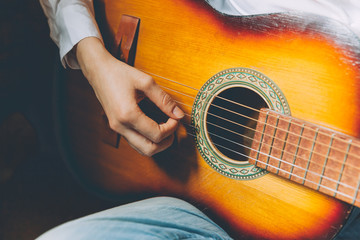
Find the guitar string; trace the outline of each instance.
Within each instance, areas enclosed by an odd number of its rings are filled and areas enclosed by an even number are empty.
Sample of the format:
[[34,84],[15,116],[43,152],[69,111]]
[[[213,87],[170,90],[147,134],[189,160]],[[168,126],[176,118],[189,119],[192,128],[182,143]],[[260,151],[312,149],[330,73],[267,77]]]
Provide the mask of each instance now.
[[[277,128],[274,125],[267,123],[261,121],[242,114],[233,111],[217,105],[215,104],[211,104],[211,106],[214,106],[221,109],[232,113],[256,122],[260,123],[264,123],[265,127],[266,126]],[[173,89],[169,88],[165,86],[161,86],[161,87],[178,93],[193,99],[195,99],[195,97],[189,95]],[[306,140],[312,141],[314,139],[309,138],[305,136],[300,136],[299,134],[295,133],[291,133],[292,135],[297,137],[301,137]],[[332,135],[327,134],[322,132],[321,134],[327,136],[334,138],[337,140],[340,140],[346,143],[348,143],[349,142],[340,138],[336,138]],[[305,125],[305,126],[300,125],[293,122],[290,124],[303,127],[309,129],[313,131],[317,131],[313,129],[312,129]],[[332,150],[335,150],[341,153],[347,153],[343,151],[343,150],[336,147],[332,147]],[[227,100],[219,96],[215,96],[223,99],[229,102],[236,104],[236,102],[232,102],[231,100]],[[322,146],[328,147],[328,145],[320,142],[316,143],[319,145],[324,145]],[[353,156],[357,159],[358,156],[352,153],[348,153],[348,155]],[[256,129],[251,128],[246,126],[244,126],[244,127],[254,131],[256,132]],[[318,129],[322,128],[323,127],[319,126]],[[356,144],[352,144],[352,146],[356,146]],[[241,105],[243,104],[239,104],[237,105]],[[256,111],[260,112],[259,110]],[[221,118],[224,120],[226,119]],[[213,114],[212,114],[212,115],[216,116]]]
[[[200,90],[186,85],[167,78],[160,76],[156,74],[151,73],[143,70],[145,72],[151,75],[156,76],[165,80],[170,81],[177,84],[181,85],[194,90],[198,92],[200,92]],[[220,97],[221,96],[215,96],[215,98],[220,98],[225,101],[231,102],[232,103],[254,111],[261,112],[257,109],[255,109],[245,105],[241,104],[238,103],[228,99]],[[326,133],[321,133],[324,135],[326,135],[333,138],[346,143],[347,141],[338,137],[333,134],[330,135]],[[310,131],[315,131],[314,129],[310,128],[307,126],[302,126],[296,123],[292,123],[292,124],[300,126],[312,130]],[[337,190],[330,189],[328,190],[335,191],[341,194],[342,193],[337,191]],[[317,186],[321,186],[321,182],[319,183],[318,184],[313,182],[313,183],[319,185]],[[341,151],[343,150],[337,149],[339,151],[344,153],[346,152]],[[283,170],[278,168],[278,171],[285,171]],[[354,146],[358,146],[360,145],[354,144],[352,145]],[[350,155],[352,153],[346,153],[346,154]],[[269,165],[270,164],[264,163],[265,165]],[[211,94],[209,95],[213,96],[215,95]],[[266,125],[270,126],[272,125],[268,124]],[[228,149],[231,151],[234,151],[230,149]],[[300,179],[304,179],[302,178],[300,177]],[[322,186],[326,188],[328,187]],[[265,125],[267,124],[265,123],[264,123]],[[258,122],[260,121],[255,121]],[[295,176],[298,177],[300,176]],[[306,180],[309,181],[311,180]]]
[[[206,114],[208,114],[223,120],[250,130],[259,133],[261,132],[257,130],[247,126],[233,121],[214,114],[209,112]],[[328,157],[336,162],[342,163],[342,161],[337,161],[339,160],[327,156],[318,152],[314,152],[314,154],[324,157]],[[191,98],[194,98],[178,91],[164,86],[161,87],[169,90],[177,92],[177,93],[185,95]],[[264,123],[265,126],[273,126],[261,121],[258,121],[253,118],[247,117],[251,120],[260,123]],[[298,147],[303,150],[307,150],[308,151],[309,150],[301,146],[299,146],[293,143],[286,143],[293,146]],[[179,101],[173,100],[176,102],[180,104],[191,108],[192,106]],[[290,132],[282,129],[283,132],[292,134],[294,136],[299,137],[303,137],[299,135]],[[332,150],[336,150],[340,152],[346,154],[342,150],[334,148],[332,148]],[[273,136],[267,133],[260,133],[265,135],[270,137],[273,138]],[[252,140],[253,139],[247,136],[246,136],[242,136]],[[351,165],[347,165],[353,167],[357,168],[357,166]],[[211,104],[212,106],[219,107],[215,104]],[[327,147],[329,146],[324,144],[323,144],[319,144]],[[231,131],[228,129],[224,128],[222,129],[226,130]],[[227,110],[227,109],[220,107],[221,109]],[[245,115],[239,114],[243,117]],[[348,155],[354,155],[349,153],[348,153]],[[272,127],[276,128],[276,125]],[[313,141],[313,139],[310,140]]]
[[[195,88],[168,78],[158,75],[154,73],[149,72],[139,68],[138,69],[148,74],[176,84],[180,85],[198,92],[204,92],[200,90]],[[257,112],[260,112],[260,110],[256,109],[246,105],[239,103],[236,102],[229,99],[224,98],[220,96],[215,96],[214,94],[208,94],[215,97],[234,104]],[[346,143],[347,141],[343,139],[336,136],[336,138],[335,139],[343,142]],[[332,134],[325,133],[321,133],[324,135],[329,137],[333,137]],[[307,127],[309,126],[303,126],[306,128],[312,131],[314,131],[314,129]],[[291,123],[293,124],[302,127],[302,125],[297,123]],[[360,147],[360,144],[355,144],[352,146]],[[320,128],[324,128],[322,127],[320,126]],[[194,98],[195,100],[195,97],[191,97]],[[313,124],[313,125],[317,126],[314,124]]]
[[[317,183],[313,181],[306,179],[295,174],[287,171],[283,169],[273,166],[272,166],[267,163],[256,159],[251,157],[235,151],[231,149],[227,149],[227,150],[232,151],[237,154],[239,154],[243,156],[248,157],[258,162],[262,163],[266,165],[274,168],[284,173],[288,174],[305,181],[308,182],[312,183],[319,187],[332,191],[335,195],[336,192],[336,195],[341,195],[351,199],[349,200],[354,200],[354,202],[353,204],[357,203],[358,201],[356,197],[355,201],[353,197],[347,194],[336,189],[333,189],[324,185],[320,183]],[[192,135],[190,136],[196,137],[194,134],[188,133],[188,135]],[[358,189],[351,187],[349,187],[356,191]],[[216,145],[221,147],[223,146],[213,143]],[[222,147],[224,148],[226,149],[226,147]],[[301,184],[304,185],[305,187],[305,184]],[[289,163],[290,165],[292,164],[290,163]],[[286,161],[285,163],[287,163]]]
[[[250,137],[231,130],[218,125],[210,122],[207,122],[210,124],[216,127],[220,128],[224,130],[232,133],[236,135],[260,142],[259,140],[256,140]],[[294,155],[294,154],[288,151],[285,151],[285,149],[283,149],[276,147],[271,144],[265,143],[264,142],[261,144],[269,146],[270,148],[278,150],[286,154]],[[304,162],[308,162],[313,158],[309,159],[298,155],[297,154],[296,159],[300,159],[304,161]],[[209,134],[215,135],[223,139],[228,141],[233,142],[231,139],[226,139],[228,138],[221,137],[212,132],[208,131]],[[313,165],[315,165],[321,167],[323,167],[324,164],[320,164],[314,161],[310,163]],[[351,164],[350,164],[346,166],[349,166],[354,168],[357,170],[359,170],[360,168],[359,168],[355,166],[351,166]],[[251,150],[258,151],[256,150],[251,148],[243,145],[240,145],[248,148]],[[189,126],[196,127],[185,122],[182,122],[185,124]],[[329,170],[336,173],[338,173],[333,169],[328,169],[329,172]],[[187,114],[186,115],[190,117],[192,116],[188,114]],[[341,170],[343,171],[339,174],[342,174],[344,170]],[[314,155],[313,152],[312,155]]]
[[[257,130],[247,126],[230,120],[214,114],[208,112],[207,114],[208,114],[221,119],[250,130],[256,132],[260,133],[266,136],[273,138],[273,136],[267,133],[261,133],[261,132]],[[324,154],[317,152],[313,152],[313,154],[330,159],[335,162],[340,163],[342,164],[343,162],[331,156],[328,156]],[[304,147],[295,144],[290,142],[285,143],[299,148],[303,150],[310,151]],[[176,90],[163,86],[160,87],[182,94],[191,98],[194,98],[186,94],[184,94]],[[236,133],[228,129],[218,126],[221,128],[228,131],[233,132],[233,133],[249,139],[254,140],[253,139],[247,136],[241,135],[243,134]],[[360,170],[360,168],[356,166],[349,163],[347,163],[346,166],[352,167],[358,170]],[[282,130],[282,131],[286,133],[287,132],[299,138],[303,136],[298,135],[300,134],[295,134],[288,131]],[[191,108],[191,106],[182,102],[174,100],[176,102],[180,104]],[[333,150],[337,150],[338,152],[346,154],[347,153],[339,149],[333,148],[331,149]],[[353,154],[347,152],[348,156],[354,155],[352,156],[356,157],[358,157]],[[263,125],[270,126],[265,123],[260,121],[259,121],[256,122],[263,123],[265,124]],[[328,145],[322,144],[317,143],[317,144],[329,147]],[[255,119],[251,118],[251,120],[256,121]],[[216,106],[218,106],[214,104],[210,105]],[[224,110],[226,110],[225,107]],[[274,128],[276,128],[275,125]],[[310,140],[313,141],[313,139]],[[278,149],[281,150],[283,149]]]
[[[266,133],[262,133],[261,131],[258,131],[247,126],[230,120],[216,115],[208,112],[208,114],[221,119],[227,121],[231,123],[253,131],[269,137],[274,139],[274,136]],[[254,139],[250,137],[226,128],[207,121],[206,123],[207,123],[232,133],[251,140],[255,140]],[[312,154],[315,155],[326,158],[338,163],[343,163],[343,161],[340,161],[335,158],[331,156],[328,156],[324,154],[317,152],[311,151]],[[295,147],[306,151],[310,151],[310,150],[300,145],[296,145],[295,143],[287,142],[286,143],[286,144],[291,145]],[[346,166],[352,167],[358,170],[360,170],[359,166],[352,165],[351,163],[347,163]],[[182,105],[190,107],[189,105],[176,100],[173,100],[176,102]],[[284,150],[277,147],[272,147],[278,150],[284,151],[284,153],[293,154]],[[306,161],[308,160],[303,157],[298,157]],[[190,114],[185,113],[185,114],[191,118]],[[285,134],[288,131],[282,130]],[[270,144],[266,143],[262,143],[265,144],[270,146]],[[201,121],[205,123],[205,122],[206,121],[202,120]],[[321,164],[317,164],[317,165],[322,166]],[[299,136],[300,138],[300,135],[296,135]]]
[[[344,193],[340,191],[326,186],[318,182],[314,182],[314,181],[308,179],[304,179],[304,178],[297,175],[293,173],[269,164],[260,160],[254,158],[241,153],[237,152],[236,151],[225,147],[219,144],[213,143],[219,147],[221,147],[240,155],[246,157],[250,158],[256,161],[256,162],[264,164],[277,170],[285,173],[300,179],[314,184],[319,187],[322,187],[332,191],[337,194],[345,196],[351,199],[352,201],[353,197]],[[353,187],[352,187],[346,184],[341,184],[348,188],[355,191],[358,189]],[[340,184],[342,183],[336,182],[336,181],[332,179],[327,179],[329,180]],[[293,165],[294,167],[298,167],[290,163],[286,162],[283,162],[289,164],[290,166]],[[189,133],[188,134],[194,137],[197,137],[193,134]],[[315,175],[317,175],[321,177],[321,175],[317,174]],[[305,183],[302,184],[300,184],[305,186]],[[284,161],[280,159],[279,161]]]
[[[355,189],[355,188],[345,183],[340,182],[339,180],[335,180],[324,175],[314,172],[310,170],[286,161],[280,158],[275,157],[265,153],[258,150],[252,149],[252,148],[237,142],[231,140],[214,133],[210,132],[208,132],[209,134],[223,139],[224,140],[243,147],[248,148],[248,149],[263,155],[274,159],[279,161],[279,162],[287,164],[296,168],[298,168],[307,172],[307,173],[311,173],[328,180],[351,189]],[[242,154],[242,153],[237,152],[234,150],[230,150],[229,148],[219,144],[215,143],[213,143],[223,148],[237,153],[247,157],[250,158],[250,156],[243,155]],[[186,125],[192,128],[196,127],[190,124],[184,123]],[[272,165],[268,165],[277,169],[281,169]],[[261,161],[257,159],[254,161],[258,162]],[[307,180],[303,176],[302,180]],[[317,165],[320,166],[322,165]]]
[[[250,147],[221,136],[217,134],[210,132],[208,132],[209,134],[220,138],[226,141],[230,142],[239,146],[244,147],[248,149],[263,155],[279,161],[279,162],[284,163],[304,171],[308,173],[313,174],[333,182],[351,189],[355,189],[355,188],[345,183],[343,183],[338,180],[333,179],[326,176],[322,174],[317,173],[313,171],[294,164],[286,161],[282,159],[272,156],[259,150],[254,149]],[[248,158],[252,158],[251,157],[243,154],[234,150],[230,150],[229,148],[219,144],[213,142],[214,145],[217,145],[223,148]],[[192,128],[195,128],[195,126],[191,124],[186,123],[182,123]],[[280,169],[280,168],[270,165],[276,169]],[[322,167],[322,165],[314,163],[318,166]],[[302,180],[307,180],[303,176]],[[255,161],[259,161],[257,158]],[[190,134],[194,137],[195,135]],[[216,126],[218,125],[214,124],[212,124]],[[270,147],[272,146],[268,144]]]

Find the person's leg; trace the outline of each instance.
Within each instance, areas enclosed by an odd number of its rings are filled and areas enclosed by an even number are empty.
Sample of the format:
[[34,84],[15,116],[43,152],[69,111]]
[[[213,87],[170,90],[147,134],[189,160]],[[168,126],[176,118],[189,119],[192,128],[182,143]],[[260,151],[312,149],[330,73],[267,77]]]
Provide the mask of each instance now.
[[198,209],[186,202],[175,198],[165,197],[157,197],[124,205],[94,214],[63,224],[41,235],[37,240],[47,240],[72,239],[76,240],[101,239],[107,240],[116,239],[134,239],[138,240],[145,239],[231,239],[228,234],[212,221]]
[[360,239],[360,208],[354,207],[354,208],[348,220],[341,231],[340,232],[335,238],[335,240],[345,240]]

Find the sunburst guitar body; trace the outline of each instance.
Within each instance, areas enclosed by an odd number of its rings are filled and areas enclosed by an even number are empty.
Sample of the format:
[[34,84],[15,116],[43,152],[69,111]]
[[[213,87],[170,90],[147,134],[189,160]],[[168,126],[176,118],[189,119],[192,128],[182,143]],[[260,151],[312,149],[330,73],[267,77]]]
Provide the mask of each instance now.
[[[345,223],[353,205],[358,205],[360,114],[360,65],[359,61],[360,44],[357,38],[344,26],[334,21],[316,16],[299,14],[276,14],[242,17],[226,16],[214,10],[205,1],[191,0],[176,1],[166,0],[105,0],[95,3],[97,14],[104,17],[99,29],[110,31],[110,35],[116,36],[122,16],[127,15],[140,19],[134,66],[152,76],[157,83],[175,99],[186,114],[176,133],[176,141],[170,149],[151,158],[140,155],[120,136],[119,147],[104,140],[104,124],[100,106],[89,84],[79,71],[67,70],[58,81],[57,93],[59,106],[60,135],[70,168],[86,185],[108,196],[164,195],[182,198],[194,204],[207,213],[236,239],[332,239]],[[261,155],[266,156],[263,165],[255,164],[262,159]],[[272,129],[260,125],[265,124],[271,123]],[[272,109],[269,113],[260,108]],[[303,130],[294,128],[303,125]],[[273,134],[271,139],[265,136]]]

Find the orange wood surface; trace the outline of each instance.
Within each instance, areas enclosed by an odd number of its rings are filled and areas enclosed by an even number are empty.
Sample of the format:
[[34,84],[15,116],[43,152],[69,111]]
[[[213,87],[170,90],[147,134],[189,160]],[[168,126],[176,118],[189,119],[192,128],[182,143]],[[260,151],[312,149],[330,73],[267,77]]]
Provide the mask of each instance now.
[[[190,123],[191,107],[198,91],[164,80],[169,78],[198,90],[214,74],[224,69],[236,67],[247,67],[261,72],[277,83],[287,99],[293,116],[354,136],[359,138],[359,83],[358,66],[350,50],[344,48],[325,36],[306,30],[300,32],[270,29],[261,33],[247,28],[214,11],[202,1],[174,1],[168,0],[146,1],[125,0],[119,1],[105,0],[103,12],[111,32],[115,35],[122,14],[132,15],[141,19],[135,67],[153,74],[154,79],[162,86],[190,95],[190,97],[171,91],[167,91],[178,101],[182,103],[181,107],[187,114],[183,122]],[[135,193],[146,193],[175,196],[188,200],[203,208],[210,209],[209,214],[236,238],[301,239],[329,239],[344,222],[349,206],[339,201],[271,174],[250,181],[234,180],[220,174],[207,165],[196,148],[194,138],[186,134],[184,127],[180,127],[178,133],[178,146],[153,159],[139,155],[121,138],[118,150],[101,141],[101,108],[88,83],[79,73],[69,72],[66,82],[67,105],[65,115],[69,132],[69,143],[77,158],[71,164],[75,166],[78,175],[88,178],[90,183],[106,191],[121,195]]]

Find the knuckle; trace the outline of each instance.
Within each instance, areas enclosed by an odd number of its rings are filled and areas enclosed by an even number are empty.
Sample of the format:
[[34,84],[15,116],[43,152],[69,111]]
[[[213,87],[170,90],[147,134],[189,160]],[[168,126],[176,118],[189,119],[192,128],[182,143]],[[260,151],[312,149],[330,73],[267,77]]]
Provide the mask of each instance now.
[[155,84],[155,83],[152,77],[147,75],[147,76],[141,78],[140,82],[141,82],[142,87],[146,89],[147,88],[149,88]]
[[162,133],[157,133],[152,136],[152,141],[155,143],[160,143],[162,141],[163,137],[161,134]]
[[123,108],[117,115],[116,117],[119,122],[124,125],[127,125],[131,123],[134,119],[134,111],[130,109],[126,108]]
[[113,119],[110,119],[109,122],[109,126],[112,130],[117,131],[118,131],[119,127],[120,129],[120,124],[117,120]]
[[148,157],[149,157],[153,156],[156,152],[157,149],[156,144],[152,144],[154,143],[150,144],[142,151],[142,154]]
[[113,118],[109,120],[109,125],[111,129],[115,130],[120,128],[124,125],[127,126],[131,124],[132,122],[133,116],[132,111],[124,110],[123,111],[119,111],[119,112],[115,114]]
[[143,155],[147,157],[152,157],[153,155],[153,153],[149,151],[145,151],[144,153],[143,151]]

